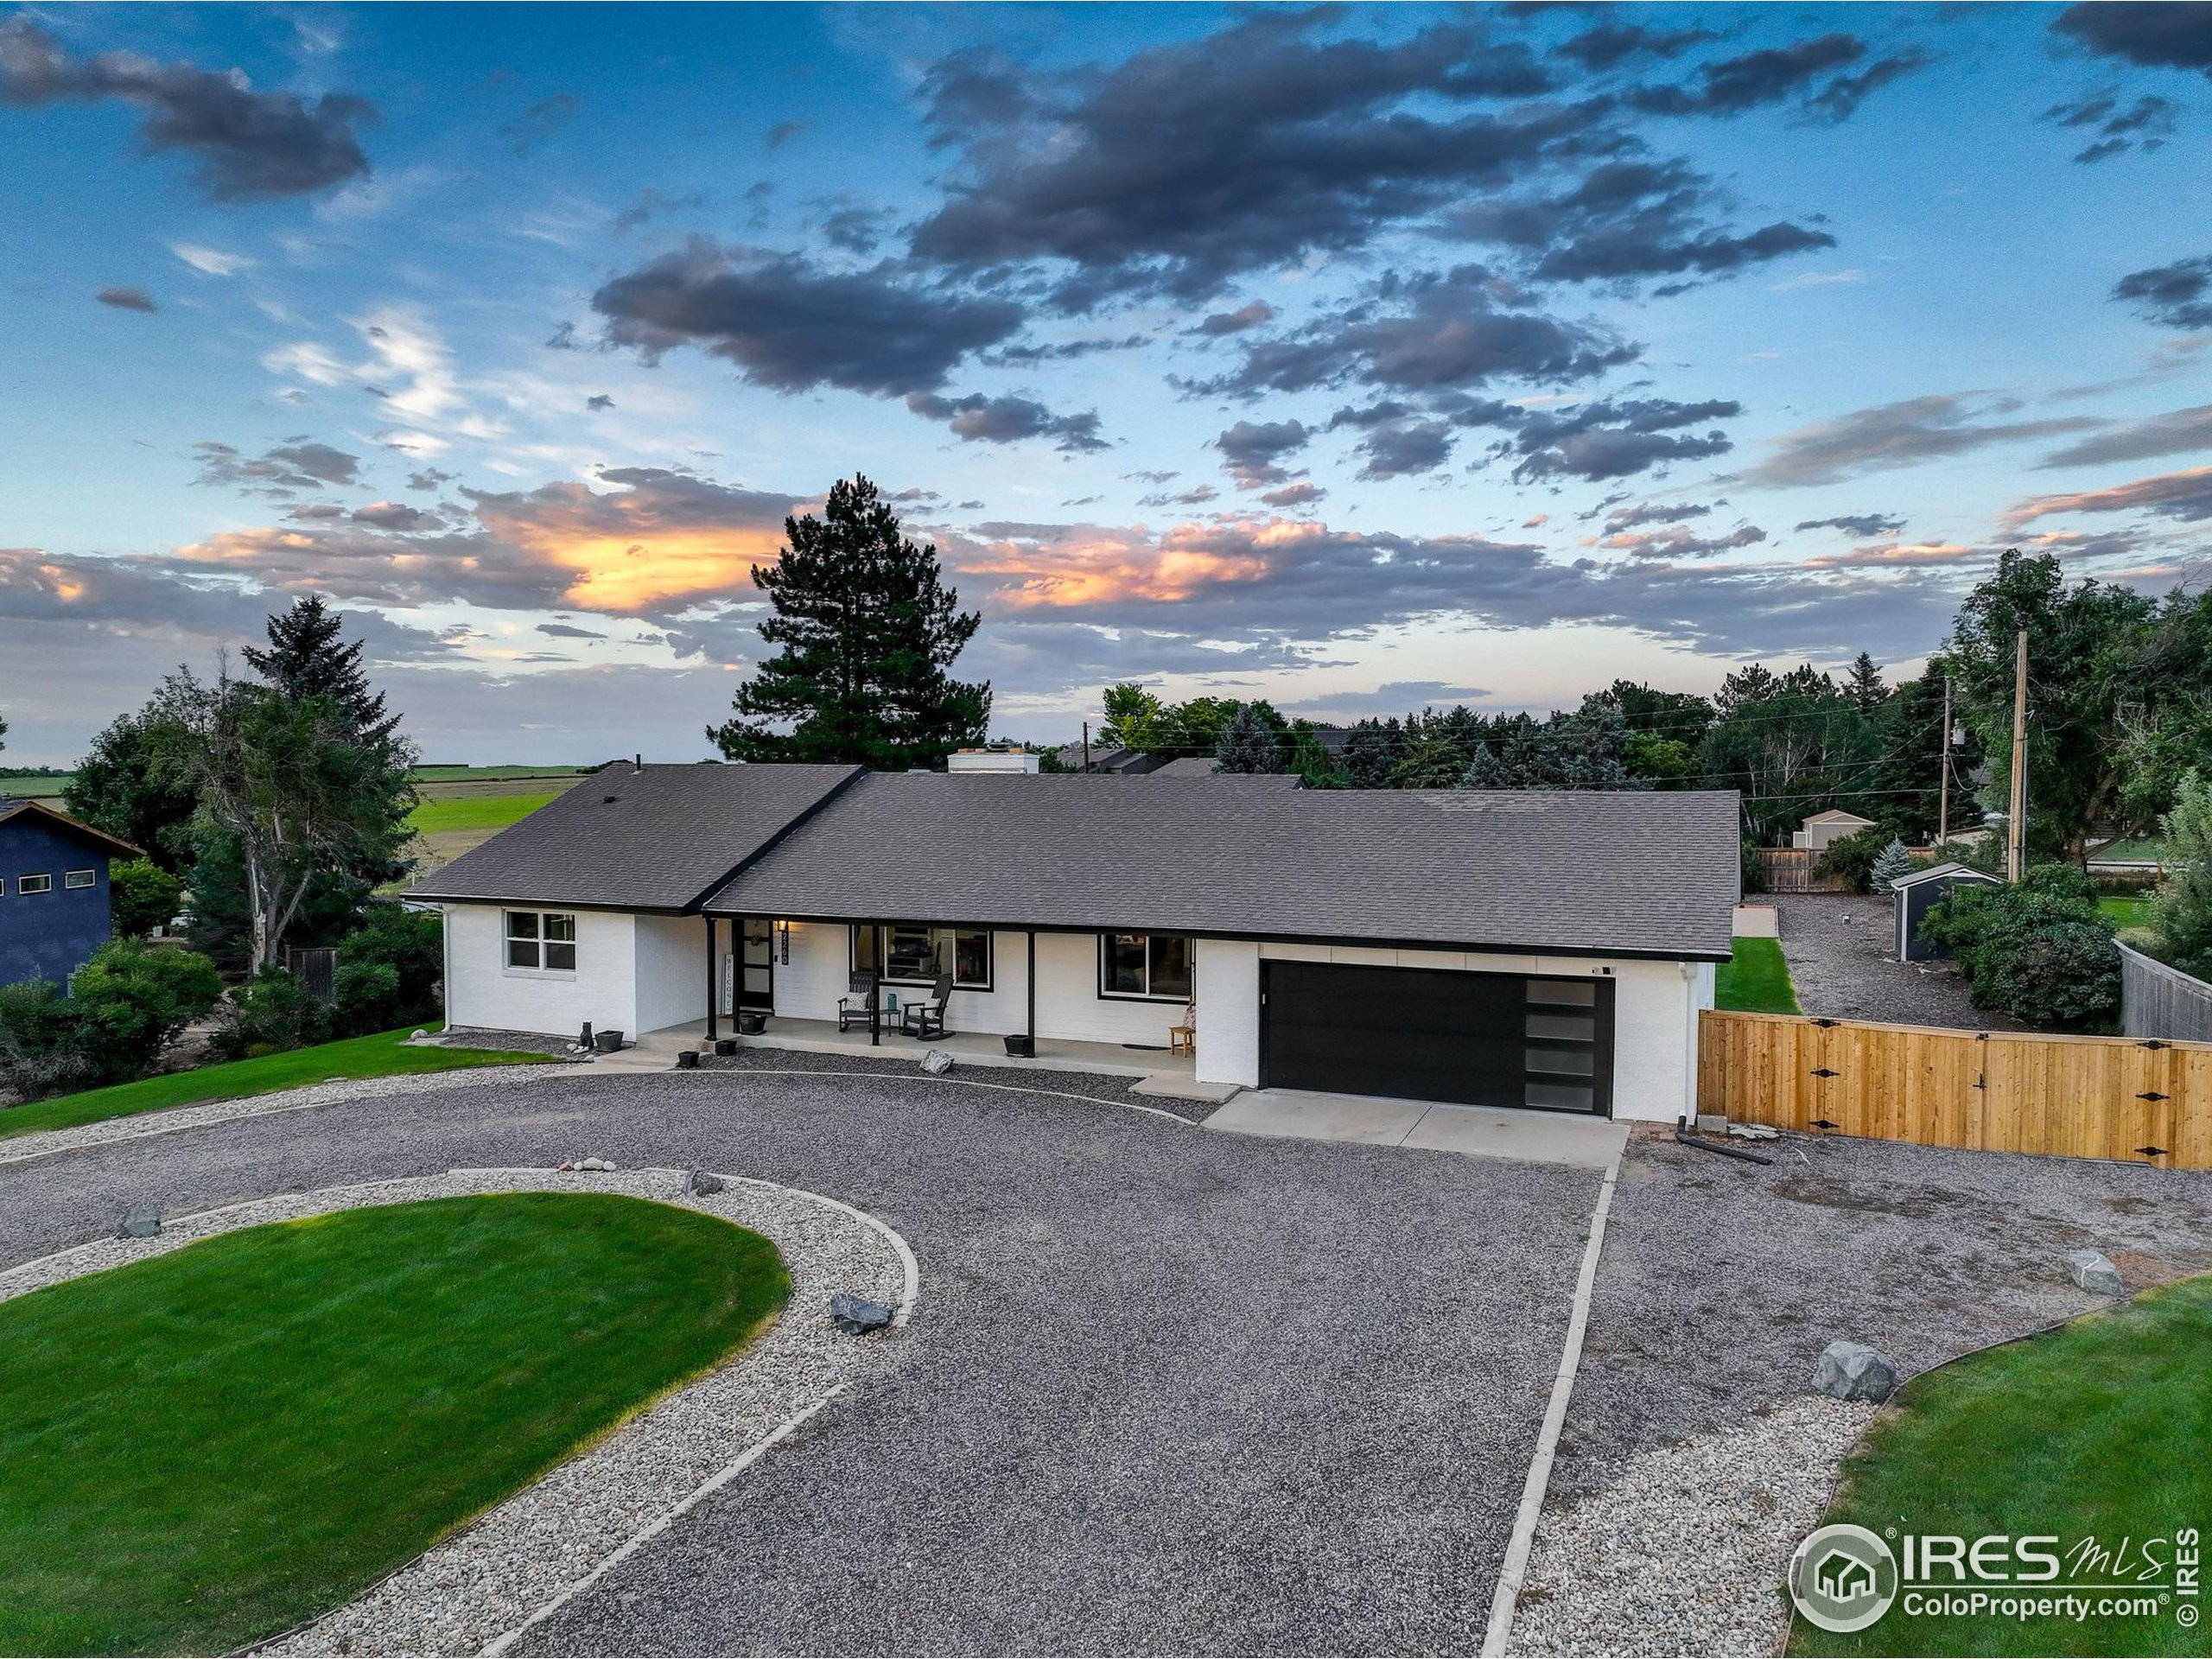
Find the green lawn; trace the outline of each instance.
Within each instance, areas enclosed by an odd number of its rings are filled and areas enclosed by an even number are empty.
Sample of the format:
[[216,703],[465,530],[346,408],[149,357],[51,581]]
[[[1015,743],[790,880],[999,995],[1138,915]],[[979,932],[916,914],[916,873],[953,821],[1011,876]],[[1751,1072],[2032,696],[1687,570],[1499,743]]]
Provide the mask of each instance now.
[[542,1061],[543,1055],[481,1049],[404,1046],[410,1028],[366,1036],[47,1099],[0,1110],[0,1140],[29,1133],[63,1128],[171,1107],[246,1097],[327,1081]]
[[699,1212],[610,1195],[524,1193],[391,1205],[252,1229],[0,1304],[0,1653],[224,1653],[335,1606],[757,1333],[789,1299],[789,1276],[768,1240]]
[[1715,1006],[1720,1010],[1796,1015],[1801,1012],[1779,941],[1774,938],[1738,937],[1732,941],[1732,961],[1719,968],[1716,977]]
[[2154,836],[2136,836],[2116,842],[2098,848],[2089,855],[2095,860],[2138,861],[2164,861],[2169,857],[2169,850],[2163,839]]
[[422,834],[502,829],[521,820],[557,797],[557,791],[512,794],[479,795],[425,800],[410,813],[407,822],[410,830]]
[[584,774],[584,767],[570,766],[501,766],[429,765],[414,767],[411,775],[416,783],[484,780],[509,780],[540,778],[572,778]]
[[[2157,1291],[2046,1335],[1974,1356],[1911,1381],[1845,1467],[1845,1484],[1827,1519],[1903,1535],[2056,1534],[2061,1557],[2090,1534],[2108,1549],[2122,1540],[2172,1539],[2177,1529],[2212,1522],[2212,1274]],[[2090,1619],[1908,1617],[1899,1601],[1878,1622],[1854,1636],[1830,1636],[1797,1620],[1789,1650],[1797,1654],[2155,1654],[2206,1652],[2205,1626],[2183,1627],[2171,1616]],[[2113,1582],[2113,1575],[2065,1570],[2061,1582]]]
[[2107,894],[2098,898],[2099,907],[2117,929],[2124,930],[2150,925],[2156,901],[2149,893],[2122,895]]

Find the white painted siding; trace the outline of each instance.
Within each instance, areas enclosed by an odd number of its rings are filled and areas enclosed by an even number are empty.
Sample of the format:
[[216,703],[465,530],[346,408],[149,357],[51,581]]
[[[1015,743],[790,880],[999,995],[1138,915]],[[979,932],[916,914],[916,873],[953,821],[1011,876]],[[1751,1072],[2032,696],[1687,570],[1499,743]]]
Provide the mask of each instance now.
[[1195,967],[1198,1025],[1194,1073],[1199,1081],[1257,1086],[1260,1058],[1259,945],[1249,942],[1201,938],[1197,942]]
[[446,1020],[454,1026],[573,1036],[586,1020],[601,1027],[636,1033],[638,1003],[633,921],[628,912],[577,912],[577,970],[572,975],[527,973],[505,967],[504,906],[449,904],[443,906],[447,938]]
[[637,1031],[647,1032],[704,1020],[707,1003],[706,926],[702,918],[639,915],[634,918],[635,1001]]

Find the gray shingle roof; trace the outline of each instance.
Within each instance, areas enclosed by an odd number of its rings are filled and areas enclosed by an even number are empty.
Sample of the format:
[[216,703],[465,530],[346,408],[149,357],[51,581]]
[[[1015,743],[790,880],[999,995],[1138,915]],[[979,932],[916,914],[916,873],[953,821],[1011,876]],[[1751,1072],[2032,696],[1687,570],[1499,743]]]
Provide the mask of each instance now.
[[52,828],[80,839],[111,855],[122,858],[144,857],[143,849],[40,802],[24,798],[0,798],[0,823],[25,815],[25,822],[41,822]]
[[639,772],[620,763],[586,779],[535,812],[424,879],[407,896],[420,899],[518,900],[628,909],[680,911],[694,908],[743,863],[861,772],[846,766],[648,766]]
[[1582,793],[1227,790],[1208,779],[909,774],[863,775],[826,810],[751,863],[707,903],[716,912],[800,918],[906,919],[1072,928],[1099,928],[1726,958],[1739,887],[1738,800],[1733,792]]

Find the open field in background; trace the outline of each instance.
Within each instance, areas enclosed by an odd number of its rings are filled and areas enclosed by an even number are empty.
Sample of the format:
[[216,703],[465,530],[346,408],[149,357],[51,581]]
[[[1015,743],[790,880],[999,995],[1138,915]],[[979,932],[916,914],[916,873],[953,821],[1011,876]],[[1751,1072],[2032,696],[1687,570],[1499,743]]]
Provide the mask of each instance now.
[[2155,897],[2150,894],[2114,895],[2107,894],[2098,899],[2099,909],[2121,931],[2147,926],[2152,923],[2156,904]]
[[58,809],[61,804],[60,797],[73,775],[66,772],[14,777],[0,777],[0,798],[26,798],[41,801]]
[[[418,790],[423,800],[409,819],[416,832],[417,877],[439,868],[543,805],[581,781],[585,775],[580,769],[484,768],[436,767],[418,769]],[[431,772],[460,775],[426,778]]]

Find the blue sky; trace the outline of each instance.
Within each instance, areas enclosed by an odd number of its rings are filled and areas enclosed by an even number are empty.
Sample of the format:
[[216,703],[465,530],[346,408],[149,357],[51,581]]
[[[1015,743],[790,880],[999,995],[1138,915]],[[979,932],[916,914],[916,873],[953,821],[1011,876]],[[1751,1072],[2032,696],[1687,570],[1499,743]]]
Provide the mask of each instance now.
[[758,648],[749,569],[836,476],[866,472],[938,548],[984,626],[962,666],[994,682],[996,732],[1065,737],[1117,678],[1342,717],[1442,702],[1549,708],[1620,673],[1703,691],[1742,660],[1915,663],[2002,546],[2050,547],[2078,571],[2158,589],[2202,581],[2212,504],[2212,7],[29,7],[0,12],[0,700],[11,762],[66,760],[180,660],[204,665],[297,591],[334,596],[433,759],[555,760],[632,752],[690,759]]

